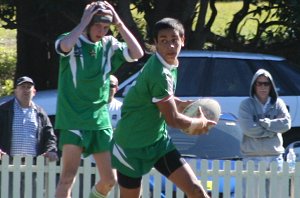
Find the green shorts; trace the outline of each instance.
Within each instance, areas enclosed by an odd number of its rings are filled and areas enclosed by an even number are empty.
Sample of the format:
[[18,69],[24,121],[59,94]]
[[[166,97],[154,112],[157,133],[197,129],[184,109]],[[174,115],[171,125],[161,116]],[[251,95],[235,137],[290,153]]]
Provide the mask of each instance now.
[[113,132],[111,128],[106,128],[108,129],[98,130],[60,130],[59,148],[62,150],[63,145],[68,144],[76,145],[83,148],[83,156],[86,157],[91,154],[96,153],[102,152],[110,150],[112,138],[112,134]]
[[121,173],[130,177],[138,178],[147,173],[151,170],[156,162],[163,156],[176,148],[169,137],[163,137],[158,141],[151,145],[141,148],[122,148],[113,141],[112,146],[112,163],[113,167],[117,169]]

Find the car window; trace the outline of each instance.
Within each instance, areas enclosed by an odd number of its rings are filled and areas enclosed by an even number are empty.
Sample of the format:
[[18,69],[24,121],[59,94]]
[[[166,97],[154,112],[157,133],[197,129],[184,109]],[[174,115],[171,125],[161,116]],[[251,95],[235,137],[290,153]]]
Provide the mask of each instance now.
[[249,96],[250,83],[254,74],[258,69],[263,68],[269,71],[272,75],[278,92],[280,96],[300,95],[300,84],[294,82],[300,82],[300,71],[295,66],[289,65],[287,61],[268,60],[260,59],[259,60],[253,59],[222,58],[210,57],[180,57],[180,66],[178,69],[178,76],[176,92],[176,96],[183,96],[187,97],[192,96],[209,96],[213,97],[215,96],[219,97],[226,96]]
[[[245,96],[249,95],[249,86],[251,78],[253,74],[249,75],[244,75],[244,68],[247,68],[248,61],[246,60],[231,59],[225,58],[214,58],[198,57],[194,58],[190,57],[182,57],[180,60],[180,65],[178,74],[178,78],[176,94],[178,96]],[[250,70],[248,73],[252,73]]]
[[176,91],[175,95],[180,96],[191,96],[204,95],[206,87],[202,85],[204,85],[208,79],[204,79],[204,75],[205,77],[210,69],[211,68],[209,68],[205,66],[210,64],[208,63],[209,59],[207,58],[196,58],[190,57],[186,58],[180,58],[179,61],[180,66],[178,68],[178,77],[177,82]]
[[295,82],[300,82],[300,71],[290,65],[285,61],[279,62],[274,61],[270,67],[269,70],[273,77],[278,91],[279,96],[285,96],[300,95],[300,84]]
[[299,95],[300,93],[300,85],[295,83],[300,81],[300,70],[290,64],[286,61],[263,60],[262,60],[254,60],[250,61],[252,62],[254,70],[252,76],[259,68],[263,68],[269,71],[273,77],[278,93],[281,96],[286,96]]
[[[286,64],[281,64],[280,67],[282,67],[283,72],[287,72],[284,74],[287,76],[289,76],[288,81],[292,83],[296,90],[295,95],[299,95],[300,91],[300,66],[292,64],[293,63],[289,63],[290,67],[286,67]],[[284,79],[286,79],[285,77]]]
[[215,58],[213,62],[214,67],[212,73],[210,74],[212,79],[210,89],[207,95],[212,96],[249,96],[249,88],[252,75],[246,75],[251,71],[245,71],[245,68],[248,68],[249,62],[248,60],[237,59],[219,58]]

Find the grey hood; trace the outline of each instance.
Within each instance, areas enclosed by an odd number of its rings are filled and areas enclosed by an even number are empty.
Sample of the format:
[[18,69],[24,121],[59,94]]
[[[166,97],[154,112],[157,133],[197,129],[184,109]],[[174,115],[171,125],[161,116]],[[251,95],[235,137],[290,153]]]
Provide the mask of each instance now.
[[277,93],[275,84],[273,79],[271,75],[268,71],[263,69],[259,69],[254,75],[251,82],[250,89],[250,97],[254,98],[255,88],[255,83],[257,78],[262,75],[266,77],[270,80],[271,84],[271,89],[270,93],[271,101],[272,104],[275,103],[278,97],[278,93]]

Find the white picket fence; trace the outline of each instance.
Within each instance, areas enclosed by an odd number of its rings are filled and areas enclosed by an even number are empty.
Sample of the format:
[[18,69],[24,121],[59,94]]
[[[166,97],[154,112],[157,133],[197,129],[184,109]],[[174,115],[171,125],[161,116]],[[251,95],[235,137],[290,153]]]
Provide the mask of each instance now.
[[[247,170],[243,170],[243,166],[241,161],[236,161],[233,169],[230,161],[220,161],[216,160],[211,163],[207,160],[201,160],[201,164],[195,160],[189,160],[190,165],[199,177],[201,182],[210,193],[212,198],[219,198],[222,192],[224,198],[242,198],[242,183],[243,177],[247,182],[247,189],[252,189],[257,182],[263,187],[266,178],[270,179],[270,198],[300,198],[300,163],[298,162],[294,172],[289,172],[287,163],[284,163],[282,171],[278,171],[275,163],[271,164],[271,171],[264,171],[265,166],[264,162],[260,163],[258,171],[254,171],[254,164],[252,161],[248,163]],[[24,198],[54,198],[55,190],[61,168],[57,163],[53,162],[49,163],[42,157],[38,157],[34,165],[32,157],[26,157],[25,162],[19,157],[15,157],[11,165],[8,156],[3,156],[0,165],[1,198],[20,198],[20,192],[24,189],[22,193]],[[163,177],[154,168],[151,172],[143,177],[142,188],[142,197],[147,198],[151,197],[158,198],[166,197],[169,198],[173,197],[184,198],[184,193],[178,189],[169,181]],[[83,164],[79,169],[76,181],[73,188],[72,198],[87,198],[89,194],[93,181],[100,179],[95,167],[91,165],[90,159],[86,158],[83,162]],[[119,197],[118,187],[117,185],[108,197],[115,198]],[[249,198],[254,196],[247,191]],[[283,181],[279,185],[278,181]],[[22,178],[24,182],[21,182]]]

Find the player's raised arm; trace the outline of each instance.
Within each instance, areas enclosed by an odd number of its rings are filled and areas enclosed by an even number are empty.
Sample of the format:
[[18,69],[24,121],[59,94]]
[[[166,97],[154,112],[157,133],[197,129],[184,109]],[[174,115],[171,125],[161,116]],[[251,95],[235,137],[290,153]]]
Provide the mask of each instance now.
[[128,45],[129,53],[132,59],[137,59],[141,58],[144,54],[143,50],[136,39],[130,31],[125,25],[113,7],[113,6],[106,1],[104,1],[107,7],[108,8],[112,11],[113,15],[113,23],[117,28],[122,37],[127,44]]

